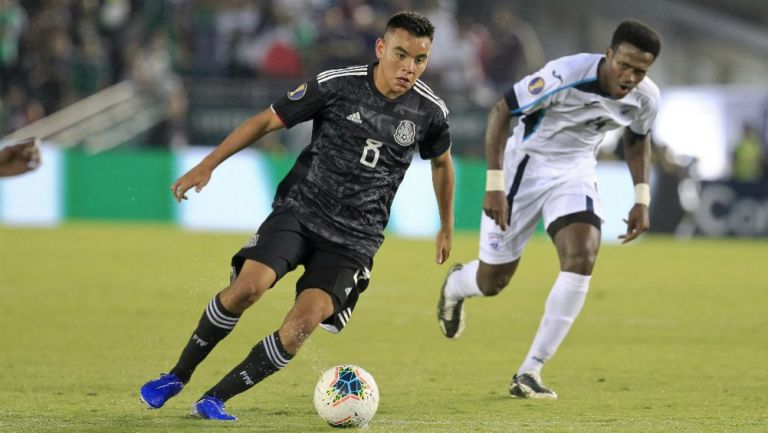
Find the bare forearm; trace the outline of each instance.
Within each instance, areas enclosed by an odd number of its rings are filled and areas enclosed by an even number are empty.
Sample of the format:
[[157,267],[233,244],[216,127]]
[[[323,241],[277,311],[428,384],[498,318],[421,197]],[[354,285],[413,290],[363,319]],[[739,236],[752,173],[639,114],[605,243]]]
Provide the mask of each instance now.
[[509,128],[511,117],[508,106],[505,100],[501,99],[489,112],[486,128],[485,137],[485,151],[488,170],[499,170],[503,169],[503,162],[504,150],[507,138],[509,134]]
[[227,136],[211,153],[206,156],[200,164],[204,164],[212,170],[228,158],[261,138],[268,133],[282,127],[282,124],[274,113],[269,108],[252,117],[245,121]]
[[643,183],[648,183],[650,175],[650,165],[651,151],[650,140],[648,136],[642,137],[636,135],[629,131],[624,134],[624,153],[634,184]]
[[442,227],[448,229],[452,229],[454,222],[454,189],[455,177],[453,165],[451,157],[448,152],[445,157],[440,157],[440,160],[432,160],[432,179]]

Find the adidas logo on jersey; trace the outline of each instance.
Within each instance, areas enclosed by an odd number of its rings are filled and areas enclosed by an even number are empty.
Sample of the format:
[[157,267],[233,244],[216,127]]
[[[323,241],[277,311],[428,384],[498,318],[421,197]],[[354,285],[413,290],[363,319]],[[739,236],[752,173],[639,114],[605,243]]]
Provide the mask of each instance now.
[[357,124],[362,124],[362,120],[359,112],[354,112],[356,113],[351,114],[345,118]]

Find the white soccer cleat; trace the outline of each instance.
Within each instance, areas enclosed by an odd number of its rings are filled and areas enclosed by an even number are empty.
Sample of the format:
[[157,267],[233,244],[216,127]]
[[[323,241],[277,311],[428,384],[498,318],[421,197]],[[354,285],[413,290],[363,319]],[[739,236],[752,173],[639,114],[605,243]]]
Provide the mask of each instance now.
[[448,339],[457,339],[462,333],[465,326],[465,315],[463,307],[463,299],[457,301],[453,301],[446,298],[445,291],[449,277],[455,272],[463,268],[463,264],[455,264],[449,269],[442,287],[437,308],[437,313],[438,321],[442,332]]
[[557,399],[557,394],[552,390],[542,384],[540,376],[534,372],[519,375],[515,374],[510,385],[510,389],[509,390],[511,397],[517,398],[540,399]]

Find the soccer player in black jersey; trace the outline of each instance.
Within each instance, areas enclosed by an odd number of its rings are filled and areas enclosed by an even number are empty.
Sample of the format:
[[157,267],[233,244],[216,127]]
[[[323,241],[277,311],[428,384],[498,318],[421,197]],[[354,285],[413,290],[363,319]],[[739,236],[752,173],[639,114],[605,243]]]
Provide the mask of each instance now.
[[207,419],[235,420],[224,411],[224,402],[286,366],[318,325],[335,334],[347,324],[360,294],[367,287],[374,254],[381,245],[392,201],[417,148],[421,158],[430,159],[441,224],[436,237],[436,262],[441,265],[448,258],[452,242],[454,177],[446,105],[419,79],[427,64],[434,28],[427,18],[414,12],[400,12],[388,21],[383,37],[375,42],[376,63],[323,72],[285,95],[273,105],[240,125],[213,151],[172,185],[171,190],[177,200],[187,199],[186,192],[192,188],[199,193],[210,180],[213,170],[226,159],[272,131],[312,119],[313,123],[312,141],[299,156],[292,170],[279,184],[271,213],[248,243],[232,259],[232,282],[211,300],[173,370],[141,387],[141,399],[151,408],[158,408],[181,391],[200,362],[236,326],[241,314],[287,273],[301,264],[306,269],[296,285],[296,300],[279,329],[256,344],[245,359],[194,404],[192,413]]

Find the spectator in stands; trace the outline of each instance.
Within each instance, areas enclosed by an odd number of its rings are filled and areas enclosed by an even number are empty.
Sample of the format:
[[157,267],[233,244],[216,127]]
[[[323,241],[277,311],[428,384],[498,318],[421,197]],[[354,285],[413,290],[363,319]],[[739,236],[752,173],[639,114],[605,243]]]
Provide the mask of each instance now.
[[44,116],[44,110],[42,104],[36,99],[30,96],[27,92],[21,85],[13,83],[8,90],[2,101],[1,113],[2,124],[0,124],[0,131],[4,135],[40,119]]
[[187,103],[187,94],[181,77],[174,72],[167,37],[163,31],[159,30],[153,33],[147,42],[137,49],[136,54],[132,56],[131,75],[142,91],[160,98],[165,105],[165,119],[156,126],[149,134],[149,145],[179,147],[189,144],[186,131]]
[[368,53],[368,45],[363,45],[364,38],[357,30],[353,21],[348,18],[341,7],[335,6],[327,9],[323,15],[321,25],[317,32],[319,36],[316,42],[318,52],[316,58],[320,60],[317,69],[334,69],[352,65],[365,63],[365,57]]
[[108,55],[101,42],[95,29],[88,29],[83,31],[80,37],[82,46],[73,53],[73,57],[70,62],[72,70],[72,97],[79,99],[89,96],[107,87],[110,83],[112,73]]
[[483,63],[488,78],[495,87],[499,89],[506,88],[509,84],[538,69],[544,64],[543,50],[536,32],[530,24],[514,14],[508,5],[501,3],[496,6],[491,15],[491,23],[489,27],[490,39],[494,42],[488,45],[488,51]]
[[8,89],[11,80],[18,74],[20,46],[22,33],[27,22],[27,14],[16,0],[0,0],[0,92],[4,94]]
[[735,146],[732,153],[732,179],[737,182],[748,183],[756,183],[763,180],[764,172],[763,172],[766,159],[764,147],[755,127],[749,123],[744,123],[741,137],[739,141]]
[[110,0],[101,2],[98,19],[99,29],[102,36],[105,40],[105,49],[107,50],[110,61],[110,69],[112,74],[111,82],[116,83],[124,79],[127,74],[127,61],[125,57],[125,48],[128,44],[128,40],[130,34],[129,30],[134,11],[130,0]]

